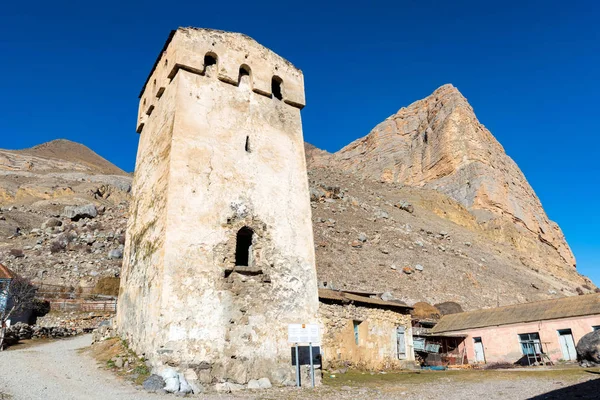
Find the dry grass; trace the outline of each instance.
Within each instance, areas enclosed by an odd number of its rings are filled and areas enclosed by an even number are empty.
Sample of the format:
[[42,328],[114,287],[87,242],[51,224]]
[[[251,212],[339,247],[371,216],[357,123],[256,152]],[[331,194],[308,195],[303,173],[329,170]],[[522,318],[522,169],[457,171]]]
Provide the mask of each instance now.
[[[133,381],[136,384],[141,385],[146,378],[150,375],[150,371],[143,360],[134,353],[127,345],[126,341],[116,338],[110,338],[94,344],[89,348],[85,350],[102,365],[117,375],[125,379]],[[118,356],[130,359],[134,361],[129,365],[128,369],[121,368],[117,368],[113,360]]]
[[584,369],[577,366],[569,368],[520,368],[505,370],[474,370],[420,371],[411,371],[385,374],[353,371],[349,371],[345,374],[336,374],[334,379],[328,374],[324,375],[323,380],[325,384],[333,387],[350,386],[355,386],[377,388],[388,385],[395,386],[399,385],[404,386],[451,382],[475,382],[493,380],[509,380],[529,378],[553,380],[560,380],[566,382],[575,382],[585,377],[589,377],[590,373],[600,373],[600,368]]
[[115,277],[104,277],[99,279],[92,291],[93,294],[97,294],[114,296],[118,296],[119,292],[120,279]]

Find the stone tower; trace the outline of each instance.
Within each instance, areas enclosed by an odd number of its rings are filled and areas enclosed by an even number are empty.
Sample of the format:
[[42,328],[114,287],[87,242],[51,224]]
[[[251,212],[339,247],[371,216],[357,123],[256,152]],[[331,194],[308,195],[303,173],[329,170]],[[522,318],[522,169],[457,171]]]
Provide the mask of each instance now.
[[289,62],[243,34],[204,29],[181,28],[171,33],[141,92],[137,126],[140,136],[121,282],[117,320],[118,331],[138,354],[143,354],[156,366],[166,364],[195,369],[204,383],[228,381],[243,383],[266,376],[275,384],[294,379],[294,370],[290,363],[290,346],[287,342],[287,324],[292,323],[317,323],[318,300],[311,215],[300,111],[305,103],[302,73]]

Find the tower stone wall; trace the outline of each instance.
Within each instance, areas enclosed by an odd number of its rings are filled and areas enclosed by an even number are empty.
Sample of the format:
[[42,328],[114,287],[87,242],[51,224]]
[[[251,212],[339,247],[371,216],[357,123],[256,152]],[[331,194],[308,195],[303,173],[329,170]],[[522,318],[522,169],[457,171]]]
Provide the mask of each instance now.
[[313,238],[300,112],[304,104],[303,74],[290,63],[245,35],[211,30],[187,28],[172,32],[141,93],[138,119],[139,145],[133,189],[133,200],[127,234],[117,317],[117,328],[138,354],[144,354],[153,364],[196,368],[206,383],[224,381],[243,382],[268,376],[274,384],[294,380],[287,334],[288,323],[317,323],[318,301]]

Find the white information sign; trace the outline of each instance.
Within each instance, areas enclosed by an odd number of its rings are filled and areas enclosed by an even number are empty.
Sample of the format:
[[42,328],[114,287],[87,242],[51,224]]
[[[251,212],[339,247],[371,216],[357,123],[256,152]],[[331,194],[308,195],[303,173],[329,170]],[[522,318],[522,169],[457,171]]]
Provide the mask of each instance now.
[[319,325],[315,324],[288,324],[288,342],[293,343],[309,343],[316,344],[320,343],[320,338]]

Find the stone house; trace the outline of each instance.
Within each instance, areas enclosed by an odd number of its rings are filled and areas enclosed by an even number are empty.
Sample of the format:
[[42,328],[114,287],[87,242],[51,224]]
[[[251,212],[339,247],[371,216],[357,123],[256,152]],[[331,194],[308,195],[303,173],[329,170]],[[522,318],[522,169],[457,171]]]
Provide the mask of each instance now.
[[[9,289],[12,280],[18,276],[7,267],[1,264],[0,265],[0,316],[13,305],[12,300],[10,296]],[[6,321],[6,325],[9,326],[18,322],[30,323],[29,322],[33,313],[31,309],[29,308],[16,313],[13,313],[10,318]]]
[[302,72],[285,59],[243,34],[208,29],[180,28],[170,34],[147,78],[140,95],[137,123],[139,141],[124,255],[116,323],[118,333],[128,340],[133,350],[149,359],[155,369],[168,365],[181,369],[196,369],[203,383],[229,382],[237,384],[268,377],[275,386],[295,381],[287,334],[288,324],[314,324],[318,322],[318,298],[313,235],[301,116],[304,105],[304,78]]
[[8,306],[9,300],[8,296],[8,292],[11,280],[14,278],[14,273],[6,267],[0,263],[0,316],[4,313]]
[[538,363],[565,361],[575,361],[577,357],[575,346],[581,337],[590,332],[600,329],[600,293],[561,298],[447,315],[443,317],[432,330],[432,334],[461,335],[465,337],[463,344],[469,363],[485,363],[506,362],[527,365]]
[[394,301],[385,301],[377,297],[345,291],[339,291],[328,289],[319,289],[319,313],[322,329],[322,364],[324,369],[332,369],[345,366],[370,370],[385,370],[406,368],[414,366],[414,355],[411,328],[411,317],[410,312],[412,308],[403,303]]

